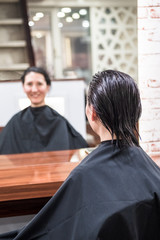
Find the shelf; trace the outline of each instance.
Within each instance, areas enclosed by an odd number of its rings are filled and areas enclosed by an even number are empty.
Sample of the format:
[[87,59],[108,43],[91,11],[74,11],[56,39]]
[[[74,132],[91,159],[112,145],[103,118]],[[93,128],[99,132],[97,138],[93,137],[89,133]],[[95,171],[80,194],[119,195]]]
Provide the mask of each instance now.
[[19,25],[23,24],[23,20],[21,19],[2,19],[4,20],[0,20],[0,25]]
[[14,70],[15,71],[24,70],[29,67],[29,64],[27,63],[19,63],[17,64],[16,64],[4,66],[1,65],[0,67],[0,71],[13,71]]
[[19,0],[0,0],[0,3],[15,3],[19,2]]
[[15,41],[3,42],[5,43],[1,42],[0,43],[0,48],[4,47],[5,48],[15,48],[22,47],[26,47],[26,42],[23,40],[19,40],[21,41]]

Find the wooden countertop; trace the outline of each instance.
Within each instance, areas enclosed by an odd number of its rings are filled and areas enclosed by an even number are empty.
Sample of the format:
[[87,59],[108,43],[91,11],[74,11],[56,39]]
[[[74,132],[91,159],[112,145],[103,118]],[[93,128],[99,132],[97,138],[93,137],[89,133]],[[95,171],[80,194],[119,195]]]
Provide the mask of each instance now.
[[[59,151],[43,152],[34,153],[18,154],[4,155],[0,155],[0,217],[18,216],[28,214],[36,214],[46,203],[55,193],[68,176],[73,169],[81,162],[83,158],[87,156],[88,152],[93,149],[87,149],[83,149],[73,150]],[[156,162],[160,167],[160,163],[156,161]]]
[[[12,211],[13,205],[15,209],[15,204],[23,203],[20,210],[27,207],[23,205],[32,202],[37,202],[45,203],[51,197],[52,197],[64,181],[68,176],[70,172],[74,169],[87,154],[85,149],[80,149],[78,150],[73,150],[44,152],[32,153],[20,154],[0,155],[0,217],[5,216],[5,212],[7,211],[7,216],[14,215]],[[10,211],[5,208],[11,208]],[[29,213],[27,209],[25,214]],[[18,213],[16,214],[20,215],[23,213]]]

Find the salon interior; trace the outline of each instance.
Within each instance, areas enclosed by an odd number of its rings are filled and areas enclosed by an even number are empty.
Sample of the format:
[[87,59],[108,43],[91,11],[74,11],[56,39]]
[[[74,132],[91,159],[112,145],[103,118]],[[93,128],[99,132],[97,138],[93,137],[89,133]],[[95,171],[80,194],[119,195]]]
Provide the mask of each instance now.
[[[88,86],[93,76],[96,72],[108,69],[113,69],[125,72],[133,77],[142,91],[143,114],[139,126],[141,138],[140,143],[144,150],[160,164],[160,141],[159,137],[160,129],[158,124],[160,108],[159,103],[159,83],[156,79],[159,68],[157,62],[160,55],[160,48],[159,46],[160,36],[155,34],[160,31],[159,17],[150,16],[147,18],[143,10],[150,9],[144,1],[128,0],[46,0],[0,0],[0,56],[0,110],[1,114],[0,121],[0,127],[3,128],[11,117],[17,112],[25,108],[29,103],[22,89],[22,84],[20,80],[21,75],[27,67],[35,65],[35,66],[45,68],[51,77],[52,83],[51,89],[48,93],[46,99],[46,103],[52,107],[69,120],[72,125],[76,128],[87,141],[90,147],[94,147],[99,143],[99,139],[90,128],[85,115],[86,98]],[[0,232],[12,230],[22,226],[32,218],[33,214],[27,214],[20,218],[12,216],[0,218]],[[152,66],[154,62],[156,68],[152,68],[152,73],[148,67]],[[153,79],[156,81],[148,81],[147,79]],[[150,41],[151,36],[155,41]],[[144,60],[147,54],[147,61]],[[146,129],[151,127],[151,131]],[[153,57],[155,53],[156,59]],[[4,205],[8,201],[4,201]],[[152,28],[152,34],[150,34]],[[50,176],[48,178],[50,182]]]

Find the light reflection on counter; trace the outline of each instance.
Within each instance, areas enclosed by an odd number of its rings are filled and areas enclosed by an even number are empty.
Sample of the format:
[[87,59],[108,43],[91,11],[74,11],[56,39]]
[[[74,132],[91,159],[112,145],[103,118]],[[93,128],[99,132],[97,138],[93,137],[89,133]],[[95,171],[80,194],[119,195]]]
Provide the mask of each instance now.
[[88,154],[92,152],[95,148],[86,148],[84,149],[80,149],[74,153],[70,159],[70,162],[81,162]]

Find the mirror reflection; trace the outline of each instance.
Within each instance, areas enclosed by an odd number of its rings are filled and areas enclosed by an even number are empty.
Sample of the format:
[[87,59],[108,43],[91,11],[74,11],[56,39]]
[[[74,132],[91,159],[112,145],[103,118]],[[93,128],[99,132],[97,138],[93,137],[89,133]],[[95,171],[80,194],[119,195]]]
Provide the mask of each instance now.
[[[0,121],[0,126],[4,127],[14,114],[31,105],[23,91],[21,82],[19,81],[23,73],[30,65],[40,67],[47,71],[53,83],[51,88],[46,96],[45,103],[58,112],[69,121],[74,128],[84,137],[91,147],[96,146],[99,141],[89,126],[85,116],[85,107],[86,89],[94,73],[100,71],[107,69],[116,69],[126,72],[137,81],[137,9],[136,2],[130,1],[121,3],[105,1],[100,1],[96,3],[93,1],[86,1],[75,3],[68,1],[66,6],[61,0],[57,3],[48,0],[36,1],[27,0],[26,3],[26,13],[21,7],[18,2],[10,2],[2,3],[1,8],[1,17],[0,32],[2,37],[0,47],[2,59],[0,73],[1,84],[0,93],[0,102],[6,104],[5,110],[2,103],[0,107],[2,115]],[[27,27],[30,31],[30,45],[24,41]],[[21,13],[28,17],[27,22],[23,22]],[[11,9],[8,5],[12,5]]]
[[28,67],[24,72],[21,78],[23,86],[24,91],[31,103],[30,106],[19,112],[12,117],[2,131],[0,135],[0,154],[13,154],[18,153],[37,152],[48,151],[61,150],[76,149],[88,147],[87,142],[83,138],[73,127],[67,120],[52,108],[45,104],[45,97],[51,86],[51,81],[46,71],[41,68],[37,67]]
[[95,6],[94,1],[86,7],[82,4],[78,4],[79,7],[71,6],[68,1],[68,6],[62,7],[58,7],[54,6],[54,3],[48,7],[47,1],[43,1],[43,7],[40,7],[40,4],[35,4],[28,0],[29,12],[29,23],[31,31],[35,59],[37,66],[47,67],[50,74],[57,78],[77,77],[79,78],[83,77],[88,85],[92,75],[96,72],[107,68],[114,69],[118,69],[127,73],[137,80],[137,8],[136,3],[130,2],[116,6],[114,2],[110,5],[103,1],[99,1],[99,5]]
[[[42,67],[47,68],[51,75],[58,77],[68,78],[84,78],[87,83],[90,81],[91,73],[91,54],[90,31],[89,12],[89,8],[83,8],[67,7],[65,8],[54,8],[54,11],[43,9],[39,9],[39,11],[35,9],[29,8],[29,24],[31,28],[31,33],[34,52],[36,65]],[[61,61],[57,62],[57,58],[61,55]],[[53,50],[51,54],[51,49]]]

